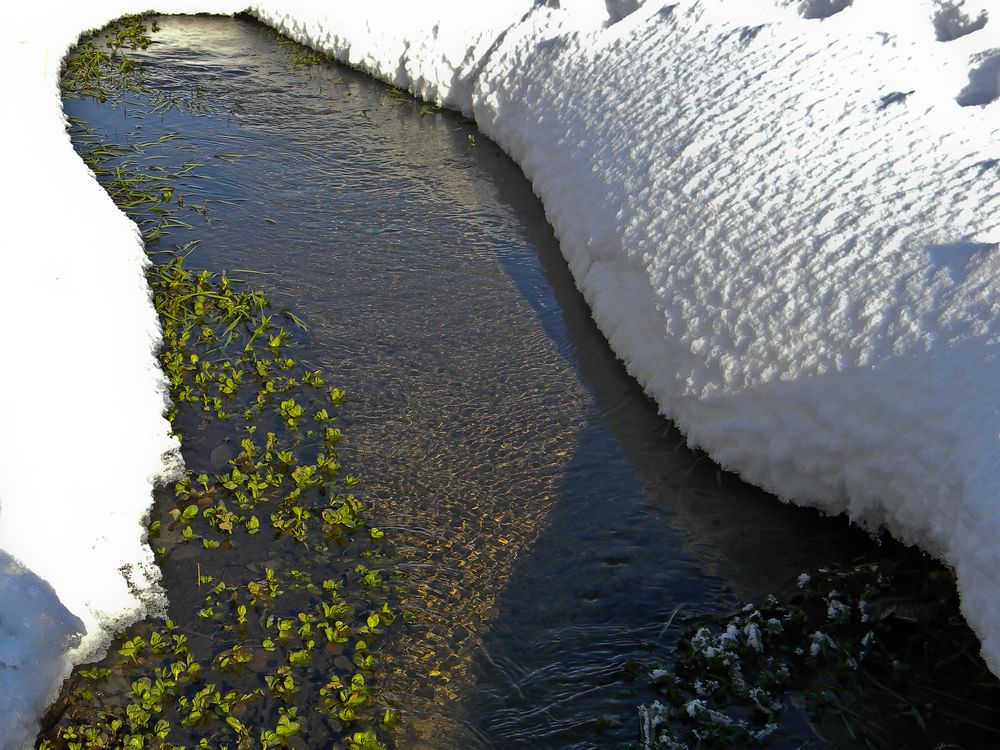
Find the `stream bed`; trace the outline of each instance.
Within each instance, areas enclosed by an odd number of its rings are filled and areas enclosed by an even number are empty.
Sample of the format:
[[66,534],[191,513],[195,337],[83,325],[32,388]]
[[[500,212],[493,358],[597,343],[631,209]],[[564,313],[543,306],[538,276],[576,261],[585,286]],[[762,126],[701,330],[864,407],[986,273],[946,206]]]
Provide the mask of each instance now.
[[[153,45],[141,54],[155,98],[110,103],[67,98],[64,110],[115,143],[156,142],[163,162],[205,165],[175,186],[171,199],[186,207],[186,222],[159,241],[166,248],[197,241],[187,263],[195,268],[252,270],[253,284],[308,325],[296,357],[347,393],[340,418],[340,461],[362,480],[360,493],[404,572],[404,606],[415,614],[384,651],[377,681],[384,702],[404,714],[395,739],[399,748],[601,748],[630,746],[637,738],[636,706],[653,698],[645,679],[630,673],[629,664],[669,661],[677,613],[724,612],[744,600],[789,587],[803,570],[872,552],[870,538],[841,521],[787,505],[744,483],[686,445],[612,354],[577,292],[541,206],[520,170],[466,118],[429,106],[347,67],[311,61],[251,18],[161,17]],[[195,431],[184,441],[187,464],[220,469],[231,451]]]

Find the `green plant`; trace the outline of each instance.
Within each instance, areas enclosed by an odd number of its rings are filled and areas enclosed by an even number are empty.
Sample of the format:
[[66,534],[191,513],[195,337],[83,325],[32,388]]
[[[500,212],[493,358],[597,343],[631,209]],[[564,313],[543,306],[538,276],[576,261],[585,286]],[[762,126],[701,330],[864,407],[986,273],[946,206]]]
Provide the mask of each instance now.
[[[368,671],[395,610],[383,591],[373,591],[350,575],[355,566],[383,537],[354,531],[367,528],[364,504],[346,490],[357,485],[355,476],[341,476],[335,447],[341,436],[335,425],[343,391],[328,387],[321,372],[303,366],[291,355],[304,324],[291,310],[280,311],[296,328],[278,329],[267,294],[232,276],[192,267],[198,241],[167,249],[172,231],[208,228],[208,206],[219,199],[188,200],[209,156],[227,165],[240,159],[239,153],[207,154],[172,166],[159,152],[184,135],[172,132],[138,143],[117,144],[79,120],[70,120],[70,131],[82,156],[117,205],[139,225],[152,263],[145,272],[164,337],[159,357],[173,403],[167,413],[190,466],[200,461],[186,446],[204,434],[241,448],[219,474],[190,470],[171,487],[160,490],[147,531],[161,561],[170,566],[179,551],[197,557],[190,573],[171,583],[187,608],[182,625],[145,621],[124,631],[102,663],[78,669],[67,683],[39,747],[138,748],[283,746],[306,732],[308,712],[329,713],[318,687],[341,674],[349,682],[354,672],[333,663],[340,651]],[[63,69],[64,93],[124,104],[123,93],[130,93],[128,116],[161,114],[172,102],[145,89],[142,66],[127,55],[128,50],[147,47],[156,22],[140,18],[124,19],[85,39]],[[351,721],[381,726],[369,712],[373,693],[367,684],[349,694]],[[274,717],[263,696],[278,696],[285,704]],[[322,568],[327,578],[320,585],[312,582],[308,567]],[[374,630],[368,624],[372,606],[381,607]],[[270,519],[272,535],[261,534],[264,519]],[[201,95],[198,114],[212,111]],[[325,643],[337,644],[339,652],[320,648]],[[252,277],[254,272],[239,268],[234,274]],[[365,627],[364,640],[350,643]]]
[[956,730],[994,744],[999,738],[997,700],[1000,689],[976,654],[976,638],[959,618],[947,619],[947,613],[957,613],[957,596],[950,576],[912,551],[894,561],[824,569],[799,577],[800,592],[781,603],[773,595],[722,618],[700,617],[678,640],[674,663],[649,672],[660,699],[640,709],[643,747],[652,750],[671,750],[696,745],[704,748],[762,744],[785,735],[784,725],[792,694],[801,696],[814,723],[835,717],[849,738],[875,750],[911,746],[934,746],[951,738]]

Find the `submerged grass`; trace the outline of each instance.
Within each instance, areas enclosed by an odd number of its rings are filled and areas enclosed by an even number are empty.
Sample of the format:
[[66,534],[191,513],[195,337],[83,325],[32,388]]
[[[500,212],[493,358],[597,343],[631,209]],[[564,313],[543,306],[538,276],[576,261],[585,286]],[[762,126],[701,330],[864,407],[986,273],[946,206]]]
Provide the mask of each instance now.
[[332,57],[293,40],[287,37],[271,27],[267,27],[270,35],[278,44],[285,53],[292,70],[297,70],[315,67],[321,64],[334,62]]
[[61,87],[63,96],[89,96],[103,102],[111,100],[115,104],[129,93],[145,93],[146,89],[143,79],[141,65],[127,55],[125,51],[146,50],[153,41],[149,33],[159,31],[156,22],[147,14],[123,16],[102,29],[89,32],[81,37],[75,49],[64,61],[61,72]]
[[[137,623],[118,636],[103,661],[76,669],[47,717],[37,748],[269,748],[334,743],[349,750],[378,750],[386,741],[399,713],[377,705],[372,683],[379,647],[401,614],[395,605],[398,576],[384,550],[384,534],[365,520],[366,505],[355,493],[358,479],[342,470],[337,457],[337,409],[345,394],[292,356],[298,334],[280,327],[266,294],[224,274],[189,267],[196,242],[174,250],[159,247],[171,229],[192,226],[177,214],[192,210],[207,216],[208,199],[187,206],[176,185],[203,166],[191,161],[171,170],[153,163],[155,149],[177,136],[125,146],[111,143],[79,121],[71,121],[71,132],[86,161],[119,207],[140,225],[152,263],[146,274],[164,335],[159,360],[169,385],[171,425],[181,441],[208,435],[218,442],[220,472],[189,469],[173,487],[159,490],[148,532],[180,619]],[[63,93],[105,100],[143,92],[141,66],[129,62],[123,50],[147,47],[156,22],[130,15],[83,39],[62,70]],[[281,311],[292,323],[304,326],[293,311]],[[207,461],[185,454],[189,467]],[[218,156],[235,161],[237,153]]]

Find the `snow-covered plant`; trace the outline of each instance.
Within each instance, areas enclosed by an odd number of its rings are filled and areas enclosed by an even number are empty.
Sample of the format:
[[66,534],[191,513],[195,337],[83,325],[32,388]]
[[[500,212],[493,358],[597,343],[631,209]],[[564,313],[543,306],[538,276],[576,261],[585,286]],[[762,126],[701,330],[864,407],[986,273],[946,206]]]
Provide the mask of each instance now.
[[798,577],[798,591],[783,604],[771,595],[758,605],[749,604],[723,618],[701,617],[678,639],[673,664],[653,669],[648,676],[661,697],[639,709],[642,750],[673,750],[686,747],[715,748],[762,745],[787,735],[783,727],[795,724],[788,716],[804,703],[814,723],[831,713],[839,714],[848,733],[872,748],[898,747],[899,731],[916,734],[916,746],[935,746],[929,739],[946,740],[952,731],[996,742],[1000,732],[982,719],[983,694],[1000,698],[1000,686],[981,662],[967,652],[978,644],[957,613],[957,597],[950,575],[917,553],[903,550],[895,561],[821,570]]

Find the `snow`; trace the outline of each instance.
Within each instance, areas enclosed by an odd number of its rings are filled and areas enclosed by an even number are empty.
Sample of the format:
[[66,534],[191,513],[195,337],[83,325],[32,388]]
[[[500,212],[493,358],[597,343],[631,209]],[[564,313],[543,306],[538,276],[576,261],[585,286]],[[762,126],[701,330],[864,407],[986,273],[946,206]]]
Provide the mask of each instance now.
[[[957,571],[963,609],[994,672],[1000,672],[1000,344],[1000,178],[1000,10],[992,0],[551,0],[312,3],[264,2],[252,10],[263,21],[400,87],[468,114],[521,165],[543,203],[577,282],[615,351],[668,417],[721,464],[782,498],[881,527],[947,561]],[[0,283],[0,315],[7,323],[5,365],[0,372],[0,691],[0,749],[27,744],[39,712],[72,662],[100,651],[115,625],[154,610],[163,602],[142,530],[152,479],[177,459],[162,416],[162,383],[152,356],[158,329],[141,279],[142,253],[136,230],[116,210],[74,154],[63,131],[56,79],[60,59],[79,32],[149,4],[122,0],[73,4],[44,0],[19,8],[0,32],[3,82],[17,111],[0,122],[8,152],[2,211],[8,234]],[[237,2],[161,0],[158,10],[231,12],[242,8]]]

